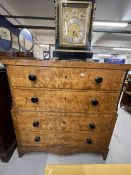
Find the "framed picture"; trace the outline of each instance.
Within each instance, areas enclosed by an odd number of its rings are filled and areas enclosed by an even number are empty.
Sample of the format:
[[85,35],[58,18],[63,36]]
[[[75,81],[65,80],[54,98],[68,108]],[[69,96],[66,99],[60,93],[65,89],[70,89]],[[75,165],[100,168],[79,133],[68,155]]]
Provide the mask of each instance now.
[[12,34],[12,48],[18,50],[19,50],[19,48],[18,37],[16,35]]
[[2,27],[0,27],[0,39],[11,41],[11,34],[9,29]]
[[12,38],[10,30],[2,26],[1,28],[0,26],[0,46],[3,50],[8,51],[11,49],[12,45]]
[[43,45],[43,55],[45,60],[49,60],[50,58],[50,45]]

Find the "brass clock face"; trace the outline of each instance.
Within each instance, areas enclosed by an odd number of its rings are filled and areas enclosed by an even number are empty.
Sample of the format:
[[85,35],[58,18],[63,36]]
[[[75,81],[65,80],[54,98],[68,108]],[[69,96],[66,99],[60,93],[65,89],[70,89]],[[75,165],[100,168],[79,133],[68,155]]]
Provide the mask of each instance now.
[[67,40],[67,42],[72,43],[78,43],[83,39],[84,35],[84,26],[80,20],[76,18],[72,18],[72,19],[65,23],[64,28],[64,32],[63,34],[64,40]]
[[86,44],[87,46],[87,39],[89,31],[90,22],[91,6],[92,4],[89,2],[76,2],[70,3],[72,2],[68,2],[66,3],[61,3],[60,10],[60,25],[59,29],[60,35],[60,44],[61,46],[74,47],[84,47]]

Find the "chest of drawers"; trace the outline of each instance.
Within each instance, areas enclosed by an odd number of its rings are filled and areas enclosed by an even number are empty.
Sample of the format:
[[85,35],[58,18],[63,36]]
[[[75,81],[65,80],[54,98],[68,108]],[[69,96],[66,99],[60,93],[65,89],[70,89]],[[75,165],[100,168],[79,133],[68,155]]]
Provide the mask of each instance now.
[[127,72],[130,68],[130,65],[116,65],[80,62],[47,61],[25,60],[5,60],[4,63],[6,64],[13,102],[12,109],[13,120],[16,134],[17,137],[18,151],[20,157],[25,153],[31,151],[44,151],[59,154],[69,154],[81,152],[92,152],[102,154],[104,159],[106,158],[110,141],[117,117],[117,108],[122,87]]

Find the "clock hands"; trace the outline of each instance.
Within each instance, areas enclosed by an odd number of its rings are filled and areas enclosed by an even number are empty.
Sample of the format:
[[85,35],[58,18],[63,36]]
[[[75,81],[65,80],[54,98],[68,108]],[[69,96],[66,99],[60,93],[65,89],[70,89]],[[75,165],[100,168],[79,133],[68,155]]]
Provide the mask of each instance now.
[[73,33],[73,37],[78,37],[78,35],[74,30]]
[[68,41],[66,42],[73,43],[73,44],[76,43],[82,42],[81,41],[84,35],[84,25],[80,19],[73,18],[67,21],[65,21],[64,28],[64,38]]

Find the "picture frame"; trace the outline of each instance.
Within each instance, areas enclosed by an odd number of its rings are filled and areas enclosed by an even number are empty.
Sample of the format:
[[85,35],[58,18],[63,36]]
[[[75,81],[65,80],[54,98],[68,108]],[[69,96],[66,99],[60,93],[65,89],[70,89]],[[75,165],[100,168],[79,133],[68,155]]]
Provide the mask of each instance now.
[[8,51],[12,48],[12,35],[9,29],[5,27],[1,26],[0,27],[0,46],[3,50]]

